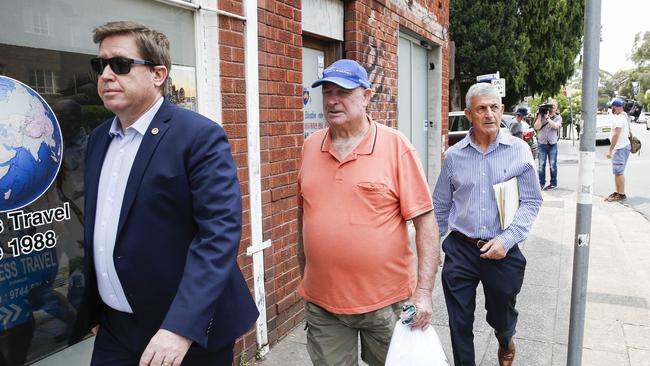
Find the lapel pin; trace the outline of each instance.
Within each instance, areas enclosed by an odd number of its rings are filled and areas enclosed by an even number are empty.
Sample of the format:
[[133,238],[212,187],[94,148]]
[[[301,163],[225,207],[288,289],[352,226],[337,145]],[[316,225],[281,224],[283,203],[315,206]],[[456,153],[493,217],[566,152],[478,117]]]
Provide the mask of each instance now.
[[159,130],[158,128],[153,128],[151,131],[152,134],[154,135],[158,134]]

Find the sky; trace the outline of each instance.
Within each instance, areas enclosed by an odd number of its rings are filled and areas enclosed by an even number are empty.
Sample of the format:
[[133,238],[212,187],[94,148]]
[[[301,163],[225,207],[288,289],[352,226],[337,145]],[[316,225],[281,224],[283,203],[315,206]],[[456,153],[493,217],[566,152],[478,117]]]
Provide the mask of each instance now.
[[634,37],[636,33],[641,32],[650,31],[650,0],[602,0],[601,16],[602,36],[602,41],[600,45],[600,69],[604,69],[612,74],[619,70],[632,68],[635,66],[633,62],[629,60],[634,41]]

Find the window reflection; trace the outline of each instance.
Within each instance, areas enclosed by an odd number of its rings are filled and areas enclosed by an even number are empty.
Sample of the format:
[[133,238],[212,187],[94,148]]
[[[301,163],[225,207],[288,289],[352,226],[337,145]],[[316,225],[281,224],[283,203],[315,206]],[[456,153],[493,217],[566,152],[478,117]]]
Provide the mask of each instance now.
[[[6,213],[0,214],[6,228],[0,235],[0,242],[4,255],[0,262],[0,366],[13,366],[31,362],[66,347],[68,336],[75,321],[86,281],[83,275],[83,182],[85,149],[90,131],[113,114],[104,108],[96,90],[97,76],[90,68],[89,60],[96,55],[0,44],[1,65],[0,73],[29,85],[41,95],[51,107],[60,125],[63,138],[63,156],[60,170],[50,189],[36,201],[21,210],[31,212],[66,206],[69,210],[70,219],[23,230],[7,230],[9,219]],[[168,99],[185,108],[197,110],[195,68],[175,66],[172,69]],[[56,247],[14,257],[9,244],[13,239],[48,231],[53,230],[57,236]]]

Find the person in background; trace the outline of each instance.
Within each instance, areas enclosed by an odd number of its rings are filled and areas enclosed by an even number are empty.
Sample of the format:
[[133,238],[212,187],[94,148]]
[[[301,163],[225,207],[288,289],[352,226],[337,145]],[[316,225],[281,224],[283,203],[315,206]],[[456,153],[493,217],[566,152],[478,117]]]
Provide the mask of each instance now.
[[[540,186],[545,190],[549,190],[557,188],[557,159],[558,149],[559,129],[562,125],[562,117],[557,112],[558,105],[556,100],[550,100],[550,106],[548,113],[538,112],[532,128],[538,131],[538,170]],[[546,161],[548,160],[550,168],[550,181],[546,187]]]
[[628,158],[631,152],[631,145],[629,139],[629,120],[627,114],[623,111],[624,105],[623,100],[616,98],[611,103],[612,114],[610,116],[612,126],[610,134],[610,146],[606,157],[612,161],[612,172],[614,176],[615,191],[604,200],[610,203],[627,199],[625,192],[625,181],[624,172]]
[[525,107],[521,107],[516,110],[515,117],[511,122],[509,128],[511,135],[519,138],[523,140],[523,136],[524,128],[522,122],[524,122],[524,118],[528,115],[528,111]]

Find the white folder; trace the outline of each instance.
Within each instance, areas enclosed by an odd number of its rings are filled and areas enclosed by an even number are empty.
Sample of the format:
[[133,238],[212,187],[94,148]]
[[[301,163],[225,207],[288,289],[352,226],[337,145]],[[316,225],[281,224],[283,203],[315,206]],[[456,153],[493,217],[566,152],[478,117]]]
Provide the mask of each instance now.
[[507,181],[493,185],[497,205],[498,209],[501,227],[504,230],[511,224],[519,207],[519,196],[517,178],[515,177]]

